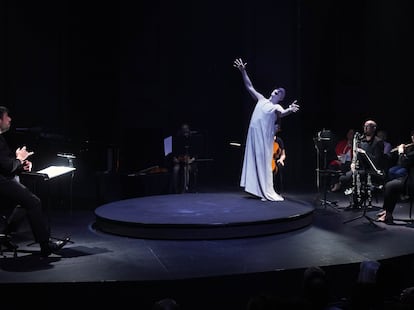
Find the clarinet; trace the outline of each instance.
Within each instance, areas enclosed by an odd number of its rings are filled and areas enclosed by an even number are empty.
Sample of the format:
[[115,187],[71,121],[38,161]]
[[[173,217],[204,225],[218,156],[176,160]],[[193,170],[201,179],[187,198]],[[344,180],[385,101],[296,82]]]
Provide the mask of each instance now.
[[352,197],[353,203],[355,203],[359,206],[361,202],[361,181],[359,171],[358,173],[359,162],[357,158],[358,152],[357,150],[359,142],[359,138],[360,136],[358,132],[357,131],[354,135],[353,142],[353,150],[352,167],[354,168],[352,171],[352,187],[350,190],[351,195],[352,193]]
[[358,147],[357,139],[359,135],[358,132],[356,132],[353,137],[352,156],[351,167],[354,167],[354,170],[352,172],[352,183],[351,187],[345,190],[345,194],[348,195],[352,194],[355,192],[357,181],[356,166],[357,168],[357,145]]
[[361,190],[361,181],[359,172],[354,173],[356,174],[355,190],[354,195],[355,193],[354,201],[356,201],[356,205],[359,207],[361,204],[362,199]]

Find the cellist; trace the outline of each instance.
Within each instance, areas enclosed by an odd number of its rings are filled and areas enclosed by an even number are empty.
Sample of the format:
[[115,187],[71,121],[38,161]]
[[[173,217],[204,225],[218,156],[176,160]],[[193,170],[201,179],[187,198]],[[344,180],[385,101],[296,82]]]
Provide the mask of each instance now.
[[281,170],[285,166],[286,152],[284,142],[282,138],[278,134],[281,130],[280,124],[275,124],[275,132],[273,146],[273,156],[272,165],[274,185],[275,191],[280,195],[282,184],[282,177]]

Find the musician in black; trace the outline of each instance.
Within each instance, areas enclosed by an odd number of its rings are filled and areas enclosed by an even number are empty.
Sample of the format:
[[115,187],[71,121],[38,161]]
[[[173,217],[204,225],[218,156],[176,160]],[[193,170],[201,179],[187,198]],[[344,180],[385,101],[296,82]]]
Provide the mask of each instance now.
[[197,165],[196,160],[199,146],[198,145],[196,136],[197,132],[192,130],[188,124],[184,122],[176,135],[173,139],[172,160],[172,193],[182,193],[190,191],[194,189],[195,180],[197,172]]
[[378,218],[377,221],[382,222],[389,224],[393,224],[393,212],[395,208],[396,204],[399,200],[401,195],[408,196],[413,195],[414,191],[414,147],[402,144],[397,147],[398,153],[398,165],[405,168],[407,170],[407,174],[385,182],[384,191],[383,210],[377,214]]
[[[353,139],[357,139],[356,148],[351,165],[351,169],[344,174],[340,176],[339,180],[342,188],[350,189],[353,193],[353,196],[356,197],[356,192],[364,188],[367,184],[367,178],[369,174],[372,183],[383,183],[384,165],[385,160],[384,155],[384,145],[383,140],[376,136],[377,123],[373,120],[367,120],[364,124],[362,135],[356,133]],[[355,204],[352,207],[361,207]]]
[[40,247],[40,256],[46,257],[59,250],[69,241],[63,240],[55,241],[50,238],[50,231],[42,213],[42,207],[40,199],[19,181],[19,174],[24,171],[31,171],[32,164],[27,158],[34,153],[27,150],[25,146],[17,148],[13,153],[3,135],[3,134],[9,130],[11,125],[11,119],[8,108],[0,105],[0,205],[4,206],[5,202],[9,202],[16,206],[12,214],[7,220],[7,224],[3,232],[4,236],[0,239],[3,245],[10,250],[14,250],[18,247],[8,237],[18,225],[17,221],[21,220],[22,211],[24,211],[24,215],[27,216],[35,241],[39,243]]
[[276,123],[274,127],[275,127],[274,143],[273,150],[272,168],[273,172],[273,182],[276,193],[280,194],[283,189],[283,172],[285,167],[286,153],[285,145],[283,139],[278,135],[281,131],[281,125]]
[[[395,159],[394,155],[397,154],[398,148],[398,147],[391,149],[390,153],[392,157],[391,158],[396,160],[395,165],[391,166],[388,170],[387,177],[387,181],[407,175],[408,172],[406,168],[399,163],[399,157]],[[411,130],[410,135],[411,139],[411,143],[410,143],[404,146],[407,148],[414,148],[414,130]]]

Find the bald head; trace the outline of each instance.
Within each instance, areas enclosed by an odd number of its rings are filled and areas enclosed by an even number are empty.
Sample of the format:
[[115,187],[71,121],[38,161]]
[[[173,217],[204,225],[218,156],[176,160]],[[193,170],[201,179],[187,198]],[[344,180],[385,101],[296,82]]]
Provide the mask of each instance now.
[[377,125],[375,121],[373,120],[367,120],[364,125],[364,127],[366,126],[377,127]]
[[375,135],[376,130],[377,126],[376,122],[372,120],[367,120],[364,124],[364,132],[365,136],[371,136]]

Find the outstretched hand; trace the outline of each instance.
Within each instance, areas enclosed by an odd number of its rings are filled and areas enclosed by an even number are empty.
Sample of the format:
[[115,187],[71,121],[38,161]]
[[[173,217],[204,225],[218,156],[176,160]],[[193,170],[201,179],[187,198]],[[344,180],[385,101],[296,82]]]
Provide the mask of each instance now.
[[290,108],[292,112],[296,112],[299,111],[300,106],[297,104],[297,100],[293,101],[293,103],[289,105],[289,109]]
[[245,70],[247,63],[244,63],[241,58],[239,58],[235,60],[233,64],[233,66],[239,69],[240,71]]

